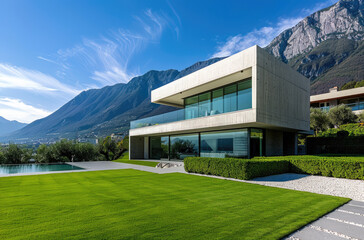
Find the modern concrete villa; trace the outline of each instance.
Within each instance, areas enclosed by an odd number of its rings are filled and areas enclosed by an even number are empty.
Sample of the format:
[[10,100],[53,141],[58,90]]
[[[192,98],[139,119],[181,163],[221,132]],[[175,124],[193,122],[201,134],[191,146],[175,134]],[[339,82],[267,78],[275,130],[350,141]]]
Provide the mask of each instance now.
[[311,107],[320,108],[325,111],[328,111],[332,107],[336,106],[340,104],[344,104],[350,107],[354,113],[358,114],[362,111],[364,111],[364,87],[362,87],[338,91],[338,87],[335,87],[330,89],[328,93],[325,93],[311,96],[310,101]]
[[182,109],[171,112],[131,122],[130,131],[130,159],[160,159],[181,160],[189,156],[251,158],[255,156],[268,156],[292,154],[297,154],[297,134],[309,131],[310,105],[310,84],[309,80],[282,62],[276,59],[258,46],[254,46],[158,88],[151,92],[151,101],[155,103],[177,107]]

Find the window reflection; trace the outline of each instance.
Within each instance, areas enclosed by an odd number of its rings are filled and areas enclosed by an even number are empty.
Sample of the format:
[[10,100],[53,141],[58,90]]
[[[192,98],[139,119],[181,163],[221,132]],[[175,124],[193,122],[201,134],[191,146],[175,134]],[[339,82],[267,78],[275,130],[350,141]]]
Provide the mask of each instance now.
[[198,156],[199,148],[199,141],[198,134],[190,134],[192,135],[187,135],[171,136],[170,139],[170,145],[171,143],[170,150],[170,158],[173,159],[183,159],[187,157]]
[[222,131],[215,132],[201,133],[201,150],[200,157],[217,157],[221,158],[230,157],[235,157],[244,158],[248,156],[248,133],[247,129],[238,130]]

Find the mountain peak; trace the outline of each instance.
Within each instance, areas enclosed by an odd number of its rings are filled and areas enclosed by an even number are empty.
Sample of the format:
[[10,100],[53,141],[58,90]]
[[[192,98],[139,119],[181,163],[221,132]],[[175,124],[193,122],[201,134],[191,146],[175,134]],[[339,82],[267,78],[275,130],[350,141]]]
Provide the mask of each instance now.
[[0,117],[0,136],[3,135],[5,135],[18,130],[27,125],[28,124],[17,122],[19,121],[12,120],[8,120],[1,116]]
[[363,19],[364,11],[364,0],[342,0],[329,7],[316,12],[305,18],[292,28],[286,30],[276,37],[266,48],[270,53],[286,62],[290,59],[296,56],[307,52],[320,44],[320,43],[329,39],[336,39],[345,38],[352,39],[356,41],[364,39],[364,23]]

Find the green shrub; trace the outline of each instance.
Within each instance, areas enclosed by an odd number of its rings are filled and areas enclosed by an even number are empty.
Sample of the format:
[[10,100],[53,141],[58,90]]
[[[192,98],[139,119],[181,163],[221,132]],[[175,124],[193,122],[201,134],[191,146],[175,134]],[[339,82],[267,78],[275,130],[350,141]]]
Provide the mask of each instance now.
[[[290,164],[290,172],[295,173],[301,173],[313,175],[319,175],[323,176],[332,177],[354,179],[360,179],[364,180],[364,157],[360,157],[356,156],[345,157],[334,155],[331,156],[327,155],[318,156],[312,155],[296,156],[291,156],[269,157],[268,158],[273,160],[280,161],[288,161]],[[265,158],[254,158],[258,160]]]
[[355,123],[357,119],[357,116],[355,115],[350,107],[344,104],[341,104],[334,107],[330,108],[328,115],[330,121],[332,125],[336,126],[340,126],[344,124],[353,123]]
[[184,164],[186,172],[191,172],[212,175],[220,176],[239,179],[247,180],[252,178],[284,173],[289,171],[289,163],[286,161],[264,160],[243,159],[227,158],[222,159],[222,158],[193,157],[192,157],[184,158]]
[[259,157],[252,159],[217,158],[195,157],[186,158],[184,161],[185,170],[188,172],[227,177],[246,180],[258,177],[262,177],[272,175],[286,173],[299,173],[332,177],[364,180],[364,157],[358,157],[352,156],[348,157],[332,156],[318,156],[310,155],[298,156],[263,157]]
[[[362,123],[351,123],[347,124],[344,124],[342,125],[338,128],[332,128],[328,129],[325,131],[319,132],[317,135],[317,137],[336,137],[338,131],[347,131],[349,134],[349,136],[364,136],[364,124]],[[364,113],[363,115],[363,120],[364,118]]]

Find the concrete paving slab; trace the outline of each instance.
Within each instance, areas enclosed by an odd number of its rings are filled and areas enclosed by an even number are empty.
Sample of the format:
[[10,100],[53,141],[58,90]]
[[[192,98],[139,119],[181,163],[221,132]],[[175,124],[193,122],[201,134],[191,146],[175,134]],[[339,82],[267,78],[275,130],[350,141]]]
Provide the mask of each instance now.
[[361,224],[364,228],[364,215],[359,215],[354,213],[356,212],[351,212],[344,210],[340,209],[342,208],[337,209],[337,210],[326,215],[324,216],[327,217],[337,219],[339,219],[343,221],[353,222],[359,224]]
[[285,239],[290,240],[343,240],[343,238],[323,230],[318,230],[317,228],[313,228],[309,227],[301,231],[296,232],[295,234]]
[[364,235],[364,228],[362,227],[347,223],[344,222],[340,219],[333,219],[325,217],[322,218],[312,223],[312,225],[316,226],[336,232],[343,234],[346,236],[353,238],[359,239],[363,239]]
[[346,204],[344,205],[339,209],[341,209],[347,211],[358,213],[364,215],[364,207],[357,207],[356,205]]

